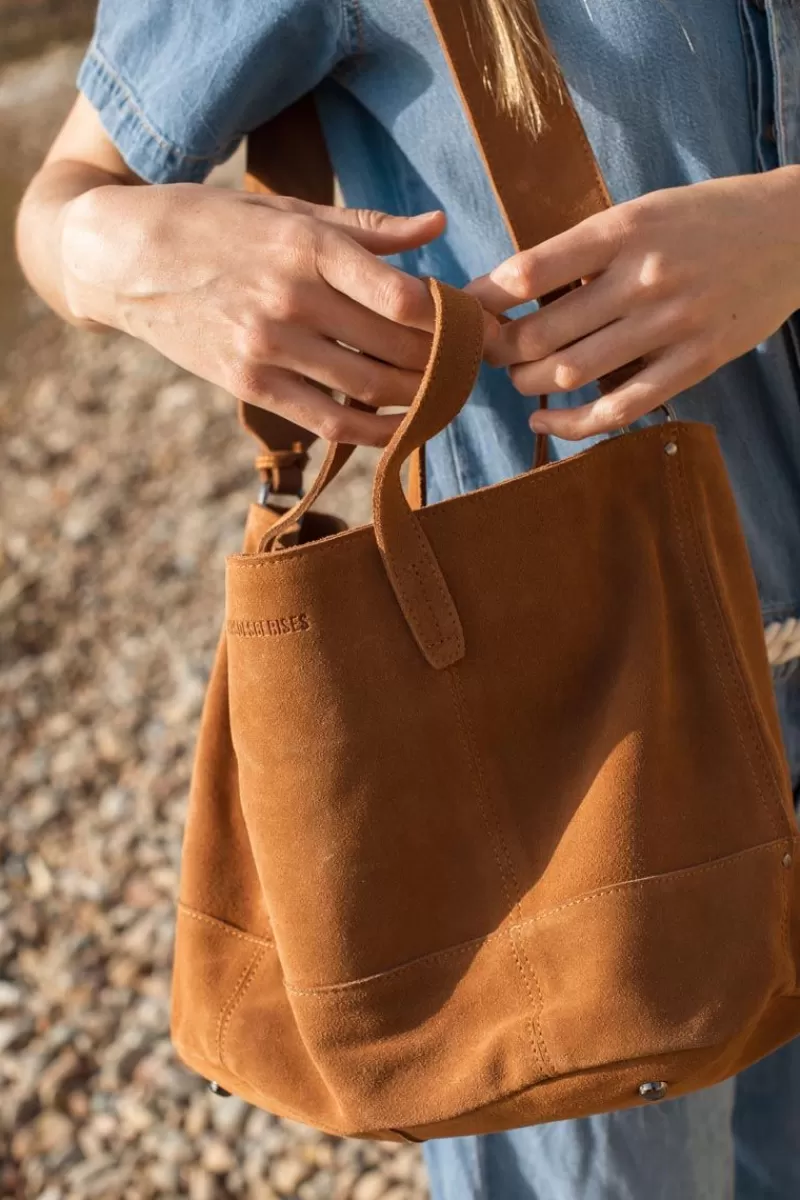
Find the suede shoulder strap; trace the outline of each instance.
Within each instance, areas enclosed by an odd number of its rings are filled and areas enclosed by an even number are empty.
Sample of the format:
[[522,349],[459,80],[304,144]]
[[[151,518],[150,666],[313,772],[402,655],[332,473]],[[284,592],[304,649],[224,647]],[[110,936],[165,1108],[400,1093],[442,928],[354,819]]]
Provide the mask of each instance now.
[[[485,82],[491,73],[476,0],[424,0],[477,143],[506,226],[517,250],[538,244],[610,205],[603,179],[563,80],[555,67],[555,79],[543,88],[541,129],[536,133],[501,109]],[[333,173],[312,96],[308,95],[248,136],[247,189],[291,195],[320,204],[333,203]],[[265,410],[242,403],[239,419],[262,444],[263,452],[258,461],[265,481],[274,491],[299,492],[307,448],[315,439],[313,434]],[[537,13],[533,13],[537,35],[546,40]]]

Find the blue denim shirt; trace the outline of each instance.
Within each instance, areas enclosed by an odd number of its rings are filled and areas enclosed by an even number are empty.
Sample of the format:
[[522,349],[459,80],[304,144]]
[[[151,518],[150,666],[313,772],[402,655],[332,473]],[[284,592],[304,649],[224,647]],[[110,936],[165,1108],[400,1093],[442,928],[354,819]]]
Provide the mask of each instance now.
[[[404,214],[442,206],[449,216],[448,232],[434,244],[402,257],[402,265],[418,274],[432,274],[458,285],[489,270],[512,251],[422,0],[197,0],[188,8],[161,0],[101,0],[95,35],[78,80],[131,169],[150,181],[198,181],[233,152],[242,136],[313,87],[346,202]],[[663,187],[768,169],[800,159],[800,8],[794,0],[645,0],[539,0],[538,7],[614,199],[620,201]],[[798,332],[791,323],[762,345],[683,394],[676,403],[678,417],[711,421],[718,430],[744,521],[767,623],[800,617],[800,428]],[[459,418],[428,449],[431,498],[485,485],[526,469],[531,463],[530,402],[520,397],[503,371],[484,368],[478,386]],[[791,755],[800,773],[800,690],[779,692]],[[594,393],[584,388],[555,402],[579,404]],[[556,442],[555,454],[573,453],[575,446]]]

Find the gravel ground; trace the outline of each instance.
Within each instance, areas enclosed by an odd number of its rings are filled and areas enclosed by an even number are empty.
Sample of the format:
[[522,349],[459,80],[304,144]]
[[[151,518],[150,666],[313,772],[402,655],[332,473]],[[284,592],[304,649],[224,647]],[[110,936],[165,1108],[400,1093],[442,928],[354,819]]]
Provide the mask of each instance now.
[[[231,400],[127,339],[65,330],[21,285],[9,265],[7,233],[20,185],[68,103],[79,50],[68,45],[0,70],[0,659],[0,760],[4,765],[0,857],[0,1196],[42,1200],[148,1200],[152,1197],[353,1200],[419,1200],[427,1194],[417,1149],[332,1140],[231,1100],[215,1099],[175,1058],[168,1039],[169,974],[182,823],[197,721],[222,611],[223,555],[237,547],[247,502],[254,492],[251,444],[237,431]],[[361,463],[339,484],[334,503],[352,519],[365,516],[370,464]]]

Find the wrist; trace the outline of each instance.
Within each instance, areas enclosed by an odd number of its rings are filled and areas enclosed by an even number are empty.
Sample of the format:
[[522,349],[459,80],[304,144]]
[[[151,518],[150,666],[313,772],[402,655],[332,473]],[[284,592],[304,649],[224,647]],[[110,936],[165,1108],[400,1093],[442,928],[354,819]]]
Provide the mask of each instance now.
[[65,203],[59,214],[57,235],[64,301],[74,324],[89,328],[100,326],[123,329],[125,323],[119,310],[115,288],[109,287],[109,260],[117,263],[119,246],[115,244],[120,233],[119,222],[114,222],[114,209],[120,193],[130,190],[126,185],[107,184],[87,190]]

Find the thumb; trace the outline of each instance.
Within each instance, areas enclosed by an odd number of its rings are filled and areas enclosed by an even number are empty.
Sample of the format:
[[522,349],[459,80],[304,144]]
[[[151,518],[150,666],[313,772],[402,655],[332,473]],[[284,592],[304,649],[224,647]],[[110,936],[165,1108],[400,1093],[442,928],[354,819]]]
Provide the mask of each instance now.
[[413,216],[396,216],[370,209],[336,208],[318,209],[318,216],[327,224],[339,228],[355,241],[374,254],[386,255],[420,247],[439,237],[446,227],[446,216],[440,209]]

